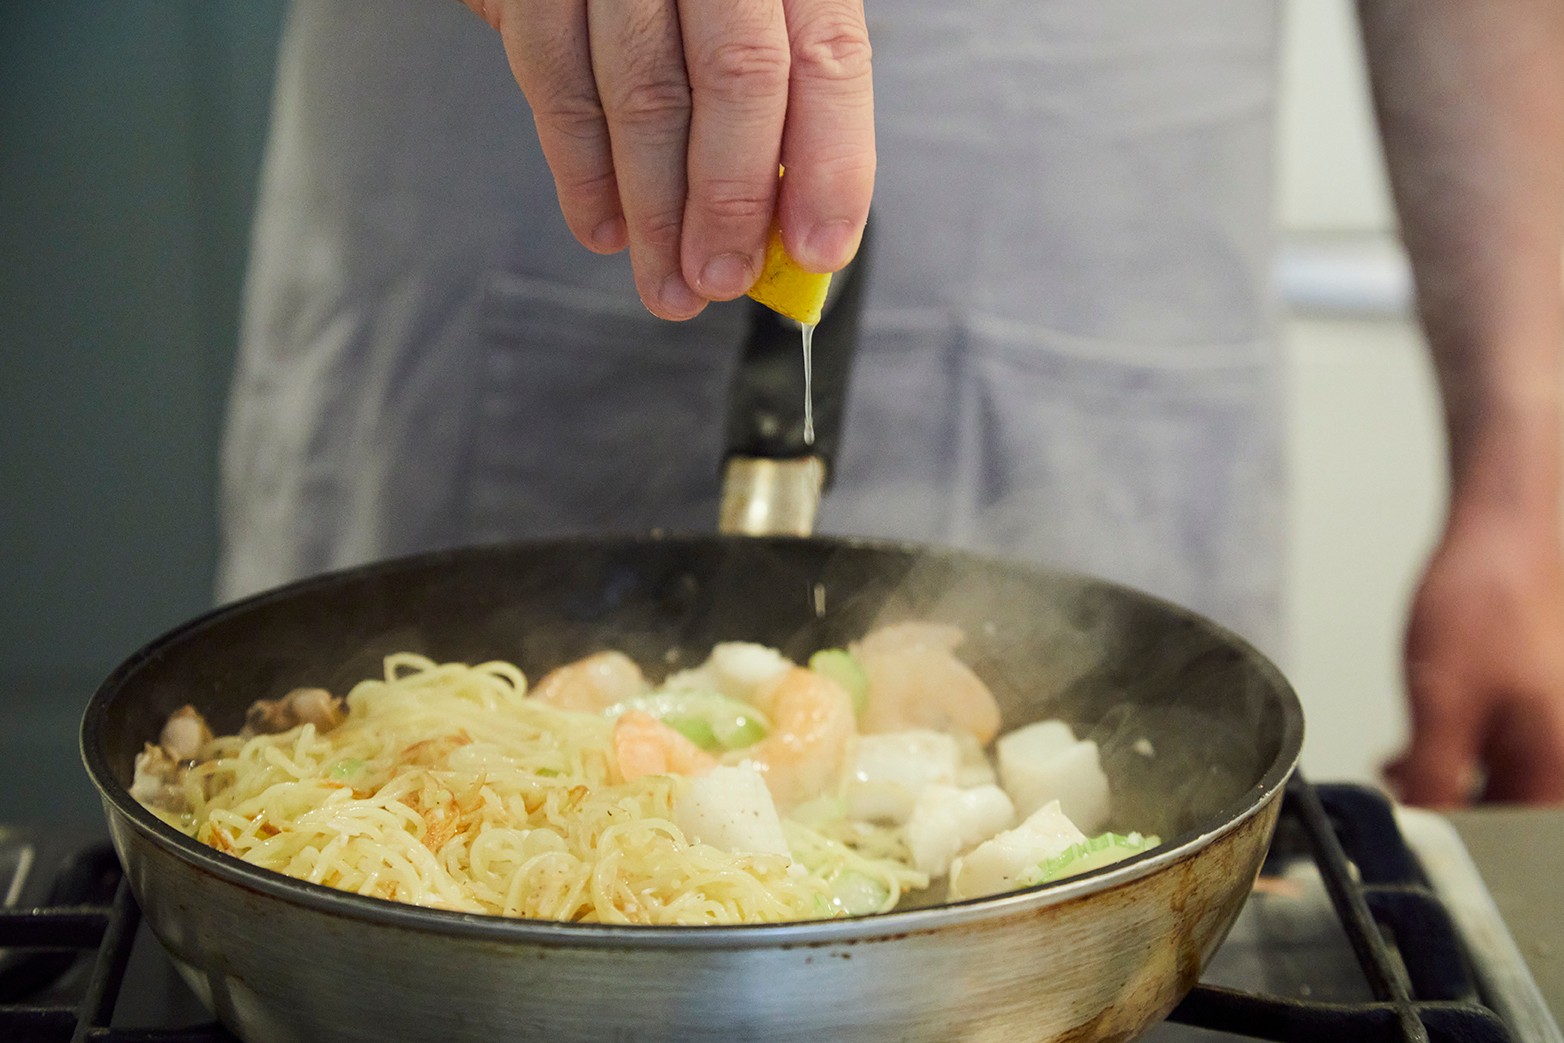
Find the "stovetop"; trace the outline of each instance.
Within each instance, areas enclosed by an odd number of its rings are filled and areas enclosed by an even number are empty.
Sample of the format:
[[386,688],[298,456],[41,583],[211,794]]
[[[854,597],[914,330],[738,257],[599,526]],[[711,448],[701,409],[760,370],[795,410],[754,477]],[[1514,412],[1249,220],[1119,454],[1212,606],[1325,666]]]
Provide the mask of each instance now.
[[[1282,1041],[1387,1041],[1560,1043],[1564,1040],[1453,829],[1436,815],[1395,809],[1372,789],[1342,785],[1311,786],[1297,778],[1288,789],[1271,854],[1242,914],[1200,983],[1168,1019],[1143,1037],[1155,1043],[1256,1039]],[[0,1040],[120,1043],[190,1043],[231,1040],[179,978],[164,951],[143,925],[111,849],[93,835],[0,831]]]

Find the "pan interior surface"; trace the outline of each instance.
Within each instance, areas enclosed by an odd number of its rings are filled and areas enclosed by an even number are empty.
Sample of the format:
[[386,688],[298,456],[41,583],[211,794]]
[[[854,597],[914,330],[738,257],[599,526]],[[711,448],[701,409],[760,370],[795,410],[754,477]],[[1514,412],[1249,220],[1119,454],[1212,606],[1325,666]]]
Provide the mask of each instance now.
[[135,755],[176,708],[191,703],[219,734],[237,732],[251,703],[309,685],[343,694],[358,680],[381,675],[384,655],[412,651],[440,661],[510,660],[534,680],[555,666],[603,649],[619,649],[641,663],[651,677],[699,663],[717,641],[740,640],[767,643],[800,662],[817,648],[846,645],[882,623],[930,619],[959,625],[968,635],[958,654],[994,689],[1007,730],[1043,718],[1060,718],[1098,745],[1112,785],[1113,829],[1155,832],[1172,842],[1220,829],[1282,785],[1301,749],[1302,720],[1295,696],[1269,661],[1226,630],[1175,605],[1099,580],[949,551],[847,540],[727,537],[647,538],[520,543],[429,554],[315,578],[219,609],[155,641],[113,674],[94,697],[83,724],[83,752],[89,771],[113,809],[184,849],[210,853],[164,826],[129,797]]

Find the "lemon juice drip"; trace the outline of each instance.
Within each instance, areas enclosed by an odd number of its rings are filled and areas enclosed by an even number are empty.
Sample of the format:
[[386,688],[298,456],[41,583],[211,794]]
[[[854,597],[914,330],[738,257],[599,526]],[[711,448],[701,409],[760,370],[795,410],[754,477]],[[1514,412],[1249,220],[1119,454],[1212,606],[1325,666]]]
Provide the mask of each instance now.
[[812,339],[816,324],[812,323],[801,323],[804,376],[804,440],[806,445],[812,446],[815,440],[814,423],[812,403]]

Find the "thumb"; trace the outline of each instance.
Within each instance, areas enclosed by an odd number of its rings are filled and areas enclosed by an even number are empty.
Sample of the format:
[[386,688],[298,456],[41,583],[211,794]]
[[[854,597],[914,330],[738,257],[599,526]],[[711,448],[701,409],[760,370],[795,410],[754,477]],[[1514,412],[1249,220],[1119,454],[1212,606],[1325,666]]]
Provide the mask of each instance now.
[[1410,666],[1407,681],[1412,714],[1412,732],[1407,750],[1385,767],[1386,776],[1397,796],[1408,804],[1437,807],[1469,805],[1479,785],[1480,737],[1467,709],[1471,702],[1460,697],[1447,677],[1436,677],[1429,670]]

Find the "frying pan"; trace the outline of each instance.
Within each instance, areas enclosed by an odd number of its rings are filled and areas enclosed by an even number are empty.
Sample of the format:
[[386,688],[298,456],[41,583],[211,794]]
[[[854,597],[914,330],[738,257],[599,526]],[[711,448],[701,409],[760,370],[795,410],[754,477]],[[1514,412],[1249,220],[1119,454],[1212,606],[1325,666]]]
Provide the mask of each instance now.
[[[219,609],[158,638],[121,665],[92,697],[82,724],[82,756],[103,800],[112,839],[149,924],[190,986],[244,1040],[934,1040],[1125,1040],[1164,1016],[1195,982],[1243,904],[1270,840],[1283,788],[1302,747],[1302,712],[1288,683],[1262,655],[1233,634],[1181,607],[1099,579],[947,550],[847,539],[702,535],[526,542],[437,552],[316,577]],[[835,921],[726,927],[630,927],[524,921],[420,908],[339,892],[260,869],[196,843],[153,817],[129,795],[134,756],[176,707],[193,703],[220,733],[238,730],[249,703],[304,685],[344,691],[396,650],[447,660],[512,659],[530,675],[608,646],[673,670],[700,661],[717,640],[752,640],[775,646],[797,659],[902,618],[953,622],[968,635],[960,654],[997,694],[1006,729],[1051,716],[1098,742],[1112,783],[1115,829],[1157,832],[1166,843],[1118,865],[1012,894]],[[816,493],[828,467],[818,459],[798,469]]]

